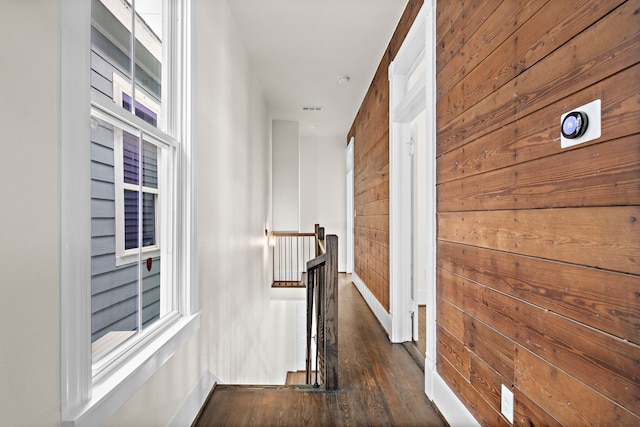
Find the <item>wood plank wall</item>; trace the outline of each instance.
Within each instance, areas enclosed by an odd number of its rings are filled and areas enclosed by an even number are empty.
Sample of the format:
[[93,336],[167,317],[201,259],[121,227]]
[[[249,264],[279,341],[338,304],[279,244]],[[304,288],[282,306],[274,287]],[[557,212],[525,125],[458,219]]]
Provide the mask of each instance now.
[[384,308],[389,311],[390,299],[389,276],[389,91],[388,68],[397,53],[422,5],[425,0],[409,0],[392,38],[387,48],[348,135],[347,142],[354,136],[354,206],[356,214],[354,221],[354,271],[358,275]]
[[[437,1],[437,201],[438,205],[437,334],[437,371],[482,425],[510,425],[500,413],[501,383],[515,392],[515,425],[640,425],[640,0],[593,0],[574,2],[558,0],[452,1]],[[602,99],[602,138],[567,149],[560,148],[560,115],[596,99]]]

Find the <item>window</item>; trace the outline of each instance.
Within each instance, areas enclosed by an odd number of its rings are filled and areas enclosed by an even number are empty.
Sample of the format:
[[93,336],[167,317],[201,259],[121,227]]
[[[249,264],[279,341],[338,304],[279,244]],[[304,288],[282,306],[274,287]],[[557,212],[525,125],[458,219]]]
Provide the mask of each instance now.
[[171,34],[146,21],[163,14],[163,1],[96,0],[92,4],[91,62],[92,122],[91,142],[92,150],[91,195],[92,205],[91,322],[93,373],[99,373],[157,324],[175,315],[174,282],[171,276],[175,261],[167,250],[173,246],[174,235],[170,226],[176,206],[172,165],[176,162],[180,144],[162,119],[167,115],[176,115],[178,111],[166,95],[172,59],[163,46]]
[[199,325],[192,270],[195,251],[193,221],[191,134],[190,0],[70,0],[60,3],[61,35],[61,217],[62,261],[61,331],[62,415],[64,423],[101,424],[180,347]]
[[[138,135],[118,128],[114,134],[115,206],[115,247],[116,267],[137,261],[138,251],[141,247],[145,259],[154,259],[160,256],[160,219],[159,204],[161,187],[159,181],[166,170],[159,161],[161,157],[161,148],[147,141],[141,141]],[[156,128],[161,113],[159,104],[148,96],[135,101],[135,115]],[[114,71],[112,75],[113,87],[113,102],[131,112],[133,102],[130,92],[130,85]]]

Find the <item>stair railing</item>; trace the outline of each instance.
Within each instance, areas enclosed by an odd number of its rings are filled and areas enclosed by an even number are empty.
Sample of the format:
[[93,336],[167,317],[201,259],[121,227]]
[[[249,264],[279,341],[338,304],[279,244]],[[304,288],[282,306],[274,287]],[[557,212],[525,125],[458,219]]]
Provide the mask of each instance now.
[[314,257],[315,237],[315,233],[283,232],[274,231],[269,234],[269,244],[272,248],[273,272],[273,287],[305,287],[300,283],[303,273],[307,272],[306,265],[307,261]]
[[[336,390],[338,386],[338,267],[338,239],[336,235],[328,235],[325,240],[324,228],[316,225],[315,233],[316,247],[316,257],[307,262],[307,314],[306,383],[311,385],[312,373],[315,372],[314,387],[324,384],[325,390]],[[312,365],[313,361],[312,346],[312,335],[314,322],[316,329],[315,338],[316,342],[315,369]]]

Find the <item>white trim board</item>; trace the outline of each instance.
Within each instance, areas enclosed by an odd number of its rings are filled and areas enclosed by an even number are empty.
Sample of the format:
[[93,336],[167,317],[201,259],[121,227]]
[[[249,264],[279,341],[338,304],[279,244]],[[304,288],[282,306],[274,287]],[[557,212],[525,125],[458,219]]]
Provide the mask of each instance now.
[[356,287],[365,300],[372,311],[389,336],[391,327],[391,316],[379,302],[364,283],[354,271],[352,274],[352,281],[356,286]]
[[425,382],[431,380],[432,395],[428,396],[451,427],[480,427],[480,425],[465,406],[457,397],[435,370],[428,372],[425,364]]
[[213,374],[210,371],[206,370],[203,374],[198,382],[189,394],[183,403],[175,416],[170,423],[168,427],[178,427],[191,425],[194,422],[214,386],[221,381]]

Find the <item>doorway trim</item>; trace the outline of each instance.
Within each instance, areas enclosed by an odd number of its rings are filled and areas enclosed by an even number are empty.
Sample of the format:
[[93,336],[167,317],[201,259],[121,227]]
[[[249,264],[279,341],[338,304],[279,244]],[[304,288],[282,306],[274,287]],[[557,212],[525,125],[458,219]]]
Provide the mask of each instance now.
[[354,266],[354,212],[354,137],[351,137],[346,152],[346,234],[346,273],[352,273]]
[[[432,215],[426,211],[435,207],[435,203],[430,203],[428,187],[433,185],[428,178],[425,183],[417,182],[416,192],[412,194],[412,169],[429,171],[434,169],[429,163],[435,163],[435,158],[426,148],[435,144],[435,140],[431,140],[429,132],[427,142],[413,141],[411,123],[426,107],[426,81],[427,69],[411,84],[409,77],[426,52],[426,9],[423,5],[395,58],[389,67],[390,93],[390,142],[389,146],[390,218],[390,309],[391,323],[390,340],[395,343],[411,341],[417,324],[417,296],[415,291],[419,288],[418,282],[427,283],[428,263],[422,255],[428,253],[427,247],[435,245],[434,237],[428,233]],[[435,312],[435,305],[427,306],[427,311]],[[411,205],[415,193],[415,210]],[[412,222],[414,215],[419,221]]]

